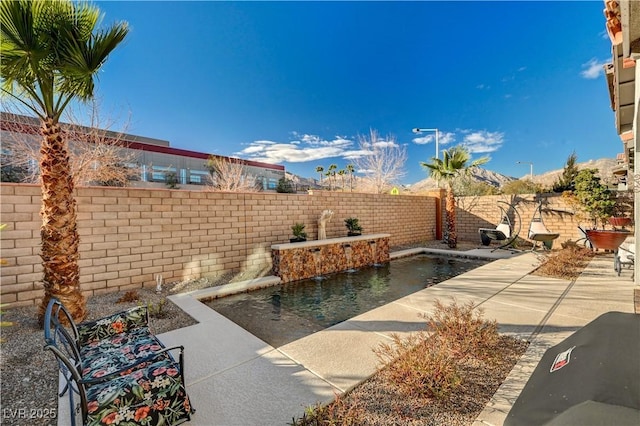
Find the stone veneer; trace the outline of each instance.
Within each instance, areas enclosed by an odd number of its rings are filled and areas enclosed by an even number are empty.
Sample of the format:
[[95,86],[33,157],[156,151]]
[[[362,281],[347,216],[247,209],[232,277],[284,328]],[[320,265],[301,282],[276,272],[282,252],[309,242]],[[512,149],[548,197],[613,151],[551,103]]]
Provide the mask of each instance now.
[[305,279],[369,265],[386,262],[389,260],[389,240],[390,234],[371,234],[359,236],[310,241],[294,243],[272,245],[272,273],[281,278],[283,283]]

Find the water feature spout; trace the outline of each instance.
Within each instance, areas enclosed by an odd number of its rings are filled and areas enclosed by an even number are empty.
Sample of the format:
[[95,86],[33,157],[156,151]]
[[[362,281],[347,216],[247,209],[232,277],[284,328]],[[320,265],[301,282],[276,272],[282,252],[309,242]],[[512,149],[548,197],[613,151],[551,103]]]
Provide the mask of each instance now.
[[352,248],[350,244],[343,244],[342,246],[344,250],[345,254],[347,270],[344,272],[348,272],[350,273],[355,272],[355,270],[352,265]]
[[371,240],[370,242],[369,240],[369,244],[371,255],[371,265],[375,267],[381,266],[377,261],[377,245],[375,240]]
[[322,274],[322,268],[321,249],[316,247],[317,248],[312,248],[308,250],[312,253],[314,259],[315,269],[315,280],[319,280],[323,279]]

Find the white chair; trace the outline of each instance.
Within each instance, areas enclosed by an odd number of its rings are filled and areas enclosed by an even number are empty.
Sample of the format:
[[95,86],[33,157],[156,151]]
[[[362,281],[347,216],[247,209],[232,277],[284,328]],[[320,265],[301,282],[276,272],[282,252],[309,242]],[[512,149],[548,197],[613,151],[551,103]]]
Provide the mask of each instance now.
[[632,270],[632,274],[631,279],[634,279],[634,268],[635,246],[635,238],[632,236],[630,236],[621,244],[615,254],[614,261],[614,269],[620,277],[623,266],[627,266]]
[[542,242],[542,246],[543,250],[550,249],[554,240],[558,238],[560,234],[551,232],[545,225],[542,218],[542,204],[540,203],[532,218],[529,229],[528,238],[534,242],[532,249],[533,252],[537,247],[538,242]]

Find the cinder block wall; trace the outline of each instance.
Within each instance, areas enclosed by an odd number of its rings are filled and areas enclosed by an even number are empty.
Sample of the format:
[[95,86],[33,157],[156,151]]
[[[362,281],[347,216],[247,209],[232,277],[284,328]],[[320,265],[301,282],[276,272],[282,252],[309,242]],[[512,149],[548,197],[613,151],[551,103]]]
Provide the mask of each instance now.
[[[309,239],[317,239],[317,220],[323,210],[332,209],[335,215],[327,227],[327,238],[347,236],[344,219],[351,216],[358,217],[365,233],[389,233],[391,247],[434,239],[436,225],[435,198],[425,196],[400,196],[316,191],[312,194],[238,193],[217,193],[198,191],[132,188],[85,187],[76,189],[80,243],[81,286],[87,296],[155,285],[155,274],[162,274],[165,280],[180,280],[253,269],[271,270],[271,244],[287,242],[291,236],[291,225],[299,221],[305,224]],[[40,246],[40,215],[41,192],[38,185],[2,183],[0,187],[2,216],[0,222],[8,225],[0,235],[2,256],[9,264],[1,268],[0,303],[10,303],[14,306],[33,304],[42,296]]]

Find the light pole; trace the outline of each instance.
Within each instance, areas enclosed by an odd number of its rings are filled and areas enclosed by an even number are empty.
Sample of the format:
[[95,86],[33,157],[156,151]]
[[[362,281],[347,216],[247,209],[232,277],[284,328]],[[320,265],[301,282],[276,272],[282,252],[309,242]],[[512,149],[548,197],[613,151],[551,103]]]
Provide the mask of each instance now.
[[532,162],[528,162],[518,161],[515,163],[520,164],[529,164],[530,166],[530,179],[533,183],[533,164]]
[[419,134],[426,131],[434,131],[435,133],[435,149],[436,153],[435,158],[438,159],[439,157],[439,130],[436,128],[416,128],[412,129],[413,133],[418,134]]

